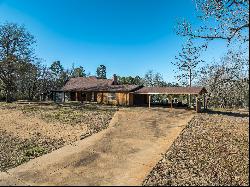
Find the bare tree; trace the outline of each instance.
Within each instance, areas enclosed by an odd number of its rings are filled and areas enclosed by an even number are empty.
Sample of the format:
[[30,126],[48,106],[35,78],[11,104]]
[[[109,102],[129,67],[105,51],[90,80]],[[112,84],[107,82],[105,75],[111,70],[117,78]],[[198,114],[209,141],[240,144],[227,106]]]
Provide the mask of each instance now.
[[197,29],[193,29],[190,23],[186,19],[178,23],[178,34],[183,36],[187,36],[193,38],[201,38],[210,40],[219,39],[227,40],[230,43],[233,39],[238,40],[244,43],[249,41],[249,0],[195,0],[197,10],[200,13],[199,18],[203,21],[201,26]]
[[207,46],[206,44],[198,46],[195,46],[190,38],[184,46],[183,44],[181,51],[175,58],[176,61],[175,61],[171,63],[177,67],[177,70],[175,70],[177,80],[182,84],[182,85],[191,87],[192,85],[192,83],[197,76],[197,72],[196,69],[197,65],[203,62],[205,62],[204,61],[200,59],[201,52],[207,48]]
[[214,62],[214,64],[210,64],[205,66],[201,68],[200,72],[199,83],[201,85],[206,86],[210,98],[209,105],[215,107],[244,107],[248,106],[249,96],[249,76],[248,72],[249,68],[248,69],[249,60],[243,52],[230,51],[218,62]]
[[[207,48],[207,46],[206,44],[198,46],[195,46],[192,41],[193,40],[189,39],[186,44],[182,46],[181,52],[176,56],[175,57],[176,61],[171,63],[177,67],[177,71],[175,70],[176,77],[177,79],[182,85],[191,87],[193,82],[197,76],[197,71],[196,69],[198,65],[205,61],[200,59],[201,52]],[[190,106],[191,104],[191,96],[189,93],[188,102]]]

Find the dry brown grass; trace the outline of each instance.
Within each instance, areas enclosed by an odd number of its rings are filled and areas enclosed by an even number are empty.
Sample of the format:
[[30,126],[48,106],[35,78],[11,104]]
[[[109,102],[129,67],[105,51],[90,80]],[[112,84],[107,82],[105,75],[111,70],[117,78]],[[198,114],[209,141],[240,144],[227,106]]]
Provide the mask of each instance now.
[[192,120],[159,162],[153,169],[143,183],[143,185],[249,185],[249,122],[248,113],[222,112],[224,111],[215,112],[213,111],[207,114],[200,114]]
[[20,104],[14,103],[8,104],[4,103],[0,103],[0,137],[1,135],[0,144],[0,171],[5,171],[31,159],[45,154],[65,145],[86,137],[85,134],[90,135],[108,127],[109,121],[111,120],[115,110],[109,109],[99,109],[95,106],[90,107],[78,106],[72,106],[68,105],[67,107],[52,104],[48,105],[30,104]]

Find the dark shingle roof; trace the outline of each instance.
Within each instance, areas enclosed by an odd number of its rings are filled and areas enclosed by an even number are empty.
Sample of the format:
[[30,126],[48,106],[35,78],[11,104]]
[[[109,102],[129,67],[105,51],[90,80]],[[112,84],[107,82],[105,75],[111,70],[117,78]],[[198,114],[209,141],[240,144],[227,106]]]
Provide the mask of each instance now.
[[64,91],[83,91],[92,87],[104,86],[111,85],[112,85],[113,81],[114,80],[108,79],[99,79],[95,77],[78,77],[76,78],[71,78],[65,85],[62,89]]
[[205,93],[207,92],[205,88],[203,87],[144,87],[134,92],[137,94],[151,94],[149,93],[156,94],[200,94]]
[[125,92],[123,91],[129,92],[139,88],[141,87],[137,85],[113,85],[113,80],[111,79],[99,79],[95,77],[78,77],[76,78],[71,78],[65,85],[62,89],[64,91],[99,91],[118,92]]
[[207,92],[205,88],[203,87],[144,87],[136,85],[126,85],[128,84],[120,85],[113,85],[113,80],[111,79],[99,79],[95,77],[78,77],[76,78],[71,78],[65,85],[61,90],[64,91],[88,91],[119,92],[133,92],[136,94],[189,94],[200,94],[205,93]]
[[123,84],[125,85],[113,85],[101,86],[97,87],[89,88],[90,91],[101,91],[116,92],[131,92],[140,88],[142,87],[138,85],[129,85],[125,84],[127,85]]

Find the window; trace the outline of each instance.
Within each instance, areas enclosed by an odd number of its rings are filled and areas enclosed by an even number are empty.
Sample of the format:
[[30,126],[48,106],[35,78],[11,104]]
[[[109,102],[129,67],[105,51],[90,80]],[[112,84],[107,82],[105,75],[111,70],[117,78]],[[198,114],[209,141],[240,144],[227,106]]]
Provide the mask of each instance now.
[[109,93],[108,95],[108,99],[109,101],[116,100],[116,93]]

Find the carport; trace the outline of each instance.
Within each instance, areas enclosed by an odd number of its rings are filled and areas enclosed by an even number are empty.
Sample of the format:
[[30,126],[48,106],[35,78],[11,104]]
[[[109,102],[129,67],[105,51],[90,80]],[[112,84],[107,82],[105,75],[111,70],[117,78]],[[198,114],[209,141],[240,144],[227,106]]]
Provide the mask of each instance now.
[[171,104],[171,108],[173,108],[173,102],[172,104],[173,96],[176,95],[186,95],[191,96],[191,95],[195,96],[196,104],[195,110],[198,112],[201,110],[201,104],[200,100],[203,99],[203,104],[204,110],[206,107],[206,96],[207,90],[203,87],[144,87],[134,92],[134,103],[147,103],[149,108],[151,107],[151,96],[154,95],[168,95],[168,97],[170,97]]

